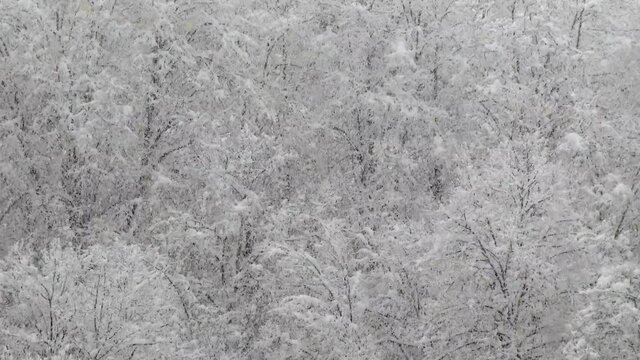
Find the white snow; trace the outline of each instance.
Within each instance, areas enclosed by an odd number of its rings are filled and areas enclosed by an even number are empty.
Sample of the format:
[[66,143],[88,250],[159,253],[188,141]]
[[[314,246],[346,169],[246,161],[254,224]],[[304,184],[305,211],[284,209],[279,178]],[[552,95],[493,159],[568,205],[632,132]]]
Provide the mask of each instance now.
[[203,82],[207,82],[211,81],[211,78],[207,69],[202,69],[198,72],[197,79],[198,81]]
[[443,155],[446,151],[442,137],[436,135],[433,140],[433,148],[432,152],[434,156],[439,157]]
[[574,132],[570,132],[565,135],[562,143],[559,148],[561,150],[574,153],[578,152],[582,152],[586,150],[586,145],[584,139],[578,134]]
[[407,48],[407,45],[404,39],[397,39],[395,43],[393,44],[391,53],[386,56],[391,59],[397,61],[398,65],[408,65],[413,67],[417,66],[416,65],[413,58],[413,52]]
[[619,182],[613,190],[613,194],[620,197],[624,199],[627,199],[630,195],[631,197],[632,192],[631,188],[625,184]]

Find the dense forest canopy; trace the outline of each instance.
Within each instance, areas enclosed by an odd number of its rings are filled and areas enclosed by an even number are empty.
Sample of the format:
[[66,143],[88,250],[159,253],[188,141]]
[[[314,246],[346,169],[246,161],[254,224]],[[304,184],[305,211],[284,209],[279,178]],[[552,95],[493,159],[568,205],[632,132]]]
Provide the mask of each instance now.
[[633,0],[215,0],[211,1],[117,0],[0,0],[0,358],[13,359],[484,359],[637,359],[640,347],[640,2]]

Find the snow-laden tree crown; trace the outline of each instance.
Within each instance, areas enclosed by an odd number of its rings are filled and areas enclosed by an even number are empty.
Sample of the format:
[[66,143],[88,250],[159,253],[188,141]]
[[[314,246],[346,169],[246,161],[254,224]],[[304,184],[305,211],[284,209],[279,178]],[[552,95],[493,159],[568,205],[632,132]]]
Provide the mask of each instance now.
[[636,1],[466,0],[216,0],[212,1],[116,0],[0,0],[0,359],[155,359],[432,359],[436,360],[637,359],[640,348],[640,3]]

